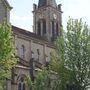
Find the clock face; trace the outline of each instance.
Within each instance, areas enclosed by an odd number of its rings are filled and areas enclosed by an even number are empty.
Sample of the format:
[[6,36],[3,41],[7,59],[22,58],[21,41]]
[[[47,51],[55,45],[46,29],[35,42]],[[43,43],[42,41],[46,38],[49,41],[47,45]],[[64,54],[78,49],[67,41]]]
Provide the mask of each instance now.
[[55,14],[53,14],[54,19],[57,19],[57,15]]

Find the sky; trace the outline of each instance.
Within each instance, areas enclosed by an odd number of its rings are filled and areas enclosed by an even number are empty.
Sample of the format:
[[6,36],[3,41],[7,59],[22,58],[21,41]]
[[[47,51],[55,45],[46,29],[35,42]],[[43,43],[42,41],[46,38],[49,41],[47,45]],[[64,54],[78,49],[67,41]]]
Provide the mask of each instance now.
[[[32,26],[33,28],[33,16],[32,12],[33,8],[33,3],[34,3],[38,4],[38,0],[8,0],[8,1],[13,8],[11,11],[10,16],[10,20],[12,25],[28,30],[31,31],[33,30]],[[86,22],[90,27],[90,11],[89,13],[90,9],[89,11],[90,7],[90,0],[56,0],[57,4],[62,4],[62,10],[63,12],[62,17],[63,25],[64,29],[66,27],[69,16],[74,19],[78,19],[82,18],[84,22]]]

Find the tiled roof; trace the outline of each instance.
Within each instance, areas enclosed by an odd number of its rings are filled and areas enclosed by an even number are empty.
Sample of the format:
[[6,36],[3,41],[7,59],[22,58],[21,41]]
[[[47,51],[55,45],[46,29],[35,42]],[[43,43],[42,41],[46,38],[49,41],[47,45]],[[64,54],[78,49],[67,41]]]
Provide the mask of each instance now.
[[40,40],[47,41],[47,39],[45,39],[45,38],[38,35],[36,35],[36,34],[26,30],[19,28],[15,26],[12,26],[12,28],[14,32],[19,32],[17,33],[23,34],[30,37],[35,38]]

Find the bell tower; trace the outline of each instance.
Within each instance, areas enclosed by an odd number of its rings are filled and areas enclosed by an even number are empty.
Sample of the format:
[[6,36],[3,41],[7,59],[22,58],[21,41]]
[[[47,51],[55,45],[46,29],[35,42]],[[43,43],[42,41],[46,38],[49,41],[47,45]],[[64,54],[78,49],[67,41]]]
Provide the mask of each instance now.
[[55,40],[58,35],[61,35],[62,21],[62,17],[61,4],[57,5],[55,0],[39,0],[38,5],[34,4],[33,5],[33,29],[35,34],[36,32],[36,34],[46,38],[47,40],[52,42],[53,41]]

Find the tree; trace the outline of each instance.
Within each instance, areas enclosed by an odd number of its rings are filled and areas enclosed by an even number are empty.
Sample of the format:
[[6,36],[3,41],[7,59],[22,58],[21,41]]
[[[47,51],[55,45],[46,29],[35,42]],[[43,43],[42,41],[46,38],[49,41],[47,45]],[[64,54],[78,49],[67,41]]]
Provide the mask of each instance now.
[[49,85],[50,87],[49,83],[50,84],[49,82],[50,78],[49,74],[50,76],[50,74],[48,70],[44,67],[42,69],[38,71],[37,78],[36,76],[34,83],[33,81],[32,89],[35,90],[50,90]]
[[63,90],[86,90],[89,86],[90,88],[90,30],[87,24],[82,22],[82,20],[77,20],[69,19],[68,23],[67,24],[67,32],[63,34],[63,36],[58,37],[57,41],[56,42],[56,48],[55,52],[52,56],[52,60],[51,67],[52,70],[58,73],[59,77],[60,85],[60,89]]
[[12,65],[13,67],[16,63],[15,54],[15,50],[13,42],[13,38],[12,34],[13,36],[12,31],[11,25],[10,25],[5,22],[4,21],[1,25],[0,23],[0,83],[4,81],[2,80],[4,80],[9,77],[11,71]]
[[52,70],[48,67],[49,68],[45,67],[42,67],[42,69],[36,69],[38,70],[37,75],[34,81],[32,81],[30,77],[25,81],[29,83],[27,83],[28,85],[29,87],[30,85],[30,89],[35,90],[60,90],[58,85],[61,85],[58,83],[60,83],[58,79],[58,76],[55,72],[51,71]]
[[63,32],[62,36],[59,36],[56,41],[55,43],[56,47],[55,52],[52,53],[51,58],[51,62],[47,70],[47,68],[42,70],[37,76],[34,83],[32,87],[34,87],[33,90],[87,90],[88,87],[90,87],[90,29],[89,29],[87,24],[82,22],[82,20],[77,20],[69,19],[68,23],[67,24],[67,32]]

